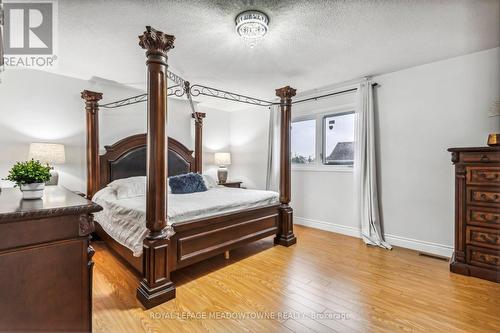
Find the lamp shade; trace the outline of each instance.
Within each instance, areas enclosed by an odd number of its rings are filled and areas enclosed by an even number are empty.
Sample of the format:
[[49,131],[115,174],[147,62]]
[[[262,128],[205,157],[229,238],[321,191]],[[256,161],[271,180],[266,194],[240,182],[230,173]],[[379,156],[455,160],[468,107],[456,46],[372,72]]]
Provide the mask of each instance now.
[[231,163],[231,154],[226,152],[222,152],[218,153],[215,153],[214,157],[215,163],[215,164],[220,165],[230,165]]
[[65,163],[65,148],[63,144],[41,143],[31,143],[29,150],[29,158],[37,160],[44,163],[61,164]]

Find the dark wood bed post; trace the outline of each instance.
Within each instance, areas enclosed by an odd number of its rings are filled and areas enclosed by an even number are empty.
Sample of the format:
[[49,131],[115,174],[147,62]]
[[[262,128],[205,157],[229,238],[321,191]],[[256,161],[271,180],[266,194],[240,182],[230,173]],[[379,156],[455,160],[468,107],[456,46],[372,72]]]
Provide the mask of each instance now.
[[281,119],[281,124],[280,161],[280,217],[279,221],[278,232],[274,240],[275,244],[283,245],[287,247],[296,243],[296,238],[293,232],[293,210],[289,205],[291,198],[291,158],[290,153],[291,147],[290,143],[291,125],[291,107],[292,97],[296,95],[296,89],[287,86],[276,90],[276,95],[280,97]]
[[102,98],[102,93],[95,92],[87,90],[81,91],[81,98],[85,100],[86,120],[86,124],[87,168],[87,198],[91,199],[95,193],[99,190],[100,179],[99,154],[99,133],[98,112],[99,110],[98,103]]
[[202,143],[203,133],[202,135],[203,127],[203,119],[206,117],[206,113],[199,112],[195,112],[191,114],[195,121],[195,169],[197,173],[202,173],[203,154]]
[[150,308],[175,298],[175,286],[170,280],[170,269],[171,265],[168,261],[168,254],[170,243],[166,236],[167,218],[167,177],[168,173],[167,134],[167,75],[167,52],[174,47],[175,37],[156,30],[148,26],[145,32],[139,38],[139,44],[146,52],[148,98],[147,107],[147,181],[146,204],[146,226],[149,230],[149,234],[143,243],[143,277],[137,290],[137,297],[146,308]]

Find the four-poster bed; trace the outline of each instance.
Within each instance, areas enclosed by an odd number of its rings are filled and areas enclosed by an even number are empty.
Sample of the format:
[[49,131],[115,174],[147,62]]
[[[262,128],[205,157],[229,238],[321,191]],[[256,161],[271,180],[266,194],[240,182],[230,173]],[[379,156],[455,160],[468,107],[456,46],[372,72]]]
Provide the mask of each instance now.
[[[247,103],[269,107],[269,102],[198,85],[190,86],[188,82],[167,70],[167,52],[174,47],[174,37],[148,27],[143,35],[139,36],[141,47],[146,50],[148,75],[147,84],[147,94],[116,102],[101,105],[101,107],[114,107],[147,101],[147,133],[128,137],[106,148],[104,155],[99,155],[98,115],[102,94],[86,90],[81,93],[86,105],[87,135],[87,197],[91,198],[112,181],[135,176],[147,176],[145,208],[147,235],[143,242],[142,257],[134,257],[130,249],[119,243],[105,232],[102,227],[97,226],[98,234],[116,253],[130,264],[142,277],[136,296],[146,308],[150,308],[175,297],[175,287],[170,279],[170,272],[262,238],[275,235],[274,244],[289,246],[297,243],[293,231],[293,211],[290,205],[290,138],[292,98],[296,90],[287,86],[276,90],[276,94],[280,99],[281,115],[281,170],[279,199],[275,203],[171,224],[167,223],[168,196],[167,181],[169,176],[191,172],[202,173],[202,133],[204,113],[196,112],[192,114],[195,124],[195,154],[181,143],[169,137],[167,131],[167,96],[174,94],[179,96],[178,91],[167,87],[167,77],[177,83],[177,87],[181,87],[192,104],[191,95],[224,96]],[[175,232],[166,234],[169,228]]]

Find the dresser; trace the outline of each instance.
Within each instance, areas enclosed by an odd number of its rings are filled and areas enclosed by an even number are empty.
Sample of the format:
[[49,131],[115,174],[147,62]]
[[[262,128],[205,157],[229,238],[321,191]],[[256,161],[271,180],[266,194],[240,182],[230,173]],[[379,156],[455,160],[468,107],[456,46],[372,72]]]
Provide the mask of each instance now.
[[455,166],[455,234],[454,251],[450,265],[450,270],[455,273],[473,276],[500,283],[500,147],[480,147],[478,148],[452,148],[448,149],[452,154],[452,161]]
[[92,213],[101,210],[101,207],[64,188],[56,186],[46,186],[43,199],[34,200],[22,200],[20,189],[2,189],[0,193],[0,332],[33,331],[91,332],[92,326],[91,308],[92,304],[92,256],[94,251],[89,245],[89,235],[94,229]]

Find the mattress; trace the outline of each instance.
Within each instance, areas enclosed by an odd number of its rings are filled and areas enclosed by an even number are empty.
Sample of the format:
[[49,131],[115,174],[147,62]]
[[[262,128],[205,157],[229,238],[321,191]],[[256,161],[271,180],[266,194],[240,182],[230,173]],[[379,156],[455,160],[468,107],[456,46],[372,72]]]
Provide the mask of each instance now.
[[[167,237],[171,237],[174,233],[172,226],[176,223],[197,219],[205,218],[227,213],[279,203],[279,194],[271,191],[253,190],[222,187],[216,187],[203,192],[187,194],[168,194],[168,216]],[[143,241],[148,233],[146,226],[146,201],[145,196],[123,199],[118,199],[113,189],[107,187],[97,192],[93,197],[93,201],[102,206],[103,210],[94,214],[95,219],[108,235],[132,251],[134,256],[141,256],[143,247]]]

